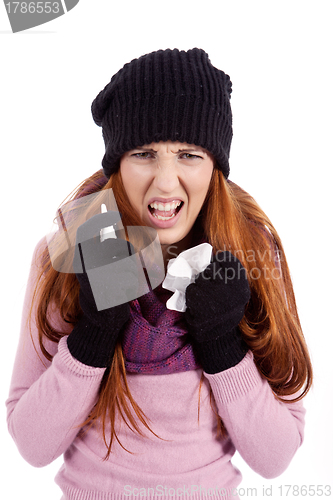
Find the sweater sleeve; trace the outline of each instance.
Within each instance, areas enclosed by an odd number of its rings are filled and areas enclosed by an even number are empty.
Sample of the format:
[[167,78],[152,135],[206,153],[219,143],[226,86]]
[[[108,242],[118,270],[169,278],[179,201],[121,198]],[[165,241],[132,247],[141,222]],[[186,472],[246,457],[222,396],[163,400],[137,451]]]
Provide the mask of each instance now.
[[301,401],[294,403],[282,402],[276,399],[266,379],[262,378],[253,361],[253,355],[250,350],[243,360],[237,365],[225,371],[212,375],[204,373],[211,386],[218,412],[236,449],[251,468],[263,477],[269,479],[277,477],[285,471],[304,439],[304,420],[305,410]]
[[[105,369],[86,366],[72,357],[67,346],[67,336],[63,337],[58,344],[48,341],[45,348],[54,356],[51,363],[43,355],[39,348],[37,328],[34,319],[34,308],[32,312],[30,326],[28,321],[38,270],[37,254],[43,243],[36,246],[31,268],[24,303],[21,326],[21,333],[14,366],[8,399],[6,400],[8,429],[24,459],[34,466],[41,467],[50,463],[61,455],[70,446],[97,399],[99,388]],[[66,324],[60,321],[55,310],[51,319],[52,323],[65,333],[71,333]]]

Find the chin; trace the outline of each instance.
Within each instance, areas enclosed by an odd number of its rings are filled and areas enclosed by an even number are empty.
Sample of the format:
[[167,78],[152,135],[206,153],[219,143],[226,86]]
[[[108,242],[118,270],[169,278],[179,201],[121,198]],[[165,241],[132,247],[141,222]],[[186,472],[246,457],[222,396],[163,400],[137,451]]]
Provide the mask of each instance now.
[[162,246],[169,246],[175,244],[176,244],[183,238],[176,235],[167,235],[163,234],[163,231],[157,231],[159,237],[159,241]]
[[186,248],[186,244],[187,238],[188,236],[190,239],[190,235],[191,231],[190,230],[185,232],[186,231],[166,230],[157,230],[158,235],[161,246],[171,246],[173,245]]

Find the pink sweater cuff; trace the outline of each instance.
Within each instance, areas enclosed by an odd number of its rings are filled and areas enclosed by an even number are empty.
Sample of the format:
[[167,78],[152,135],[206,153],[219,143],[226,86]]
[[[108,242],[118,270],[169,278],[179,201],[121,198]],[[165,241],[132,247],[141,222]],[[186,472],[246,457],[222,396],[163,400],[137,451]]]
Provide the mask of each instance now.
[[205,373],[205,376],[208,380],[215,396],[222,404],[228,404],[246,395],[263,382],[260,374],[254,362],[252,352],[248,351],[244,358],[235,366],[216,374],[209,374]]
[[67,341],[68,336],[64,336],[59,342],[58,347],[58,352],[60,357],[70,371],[81,377],[96,377],[100,378],[101,374],[103,374],[106,368],[92,367],[84,364],[73,357],[68,348]]

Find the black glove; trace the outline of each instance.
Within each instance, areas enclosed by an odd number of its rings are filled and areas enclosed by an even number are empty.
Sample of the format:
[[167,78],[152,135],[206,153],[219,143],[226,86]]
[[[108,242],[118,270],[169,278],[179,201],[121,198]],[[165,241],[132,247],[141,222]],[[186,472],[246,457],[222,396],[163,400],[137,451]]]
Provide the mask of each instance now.
[[248,348],[241,335],[238,325],[244,315],[245,307],[251,296],[245,270],[237,258],[229,252],[219,252],[203,272],[198,275],[195,281],[186,288],[186,305],[185,318],[189,328],[189,332],[194,338],[194,344],[204,370],[208,373],[217,373],[232,367],[241,361],[247,352]]
[[[120,215],[114,212],[107,212],[93,217],[80,226],[77,230],[75,252],[73,263],[73,267],[80,285],[79,301],[83,314],[68,337],[67,344],[72,355],[86,365],[96,367],[105,367],[110,366],[114,352],[115,346],[120,333],[130,314],[130,309],[125,291],[138,285],[134,263],[126,261],[126,270],[123,265],[120,271],[111,266],[105,270],[106,274],[103,278],[104,283],[101,287],[101,293],[107,293],[116,305],[102,310],[97,309],[96,302],[88,276],[87,271],[111,264],[127,257],[133,253],[133,247],[125,240],[118,238],[109,238],[101,242],[100,237],[100,230],[115,223],[115,217]],[[95,288],[99,285],[97,281]],[[108,287],[111,281],[110,290]]]

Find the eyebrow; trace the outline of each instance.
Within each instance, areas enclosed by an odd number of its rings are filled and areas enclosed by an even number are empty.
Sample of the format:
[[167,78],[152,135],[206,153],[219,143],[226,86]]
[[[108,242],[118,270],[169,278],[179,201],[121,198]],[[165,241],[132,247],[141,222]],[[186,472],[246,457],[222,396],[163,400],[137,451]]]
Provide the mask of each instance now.
[[189,148],[179,149],[177,152],[177,153],[182,152],[200,152],[205,153],[205,151],[200,147],[196,148]]
[[142,151],[156,153],[158,152],[154,150],[153,149],[141,147],[136,147],[138,148],[134,148],[133,151],[139,151],[137,150]]
[[[177,151],[171,151],[172,153],[177,154],[181,152],[201,152],[205,154],[207,154],[207,152],[203,149],[200,147],[196,148],[184,148],[180,149]],[[149,148],[139,147],[132,149],[135,151],[142,151],[146,152],[157,153],[157,151],[153,149]]]

